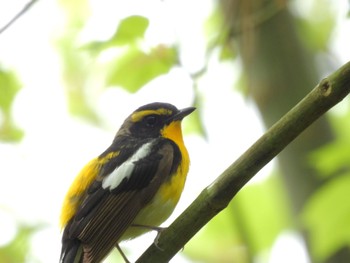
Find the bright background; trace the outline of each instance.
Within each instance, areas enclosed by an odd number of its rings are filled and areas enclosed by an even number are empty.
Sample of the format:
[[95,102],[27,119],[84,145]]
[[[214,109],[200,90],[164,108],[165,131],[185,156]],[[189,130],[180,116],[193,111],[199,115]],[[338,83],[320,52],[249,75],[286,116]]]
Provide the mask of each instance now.
[[[212,17],[217,2],[208,0],[125,1],[91,0],[89,11],[83,1],[77,1],[73,4],[68,1],[38,1],[33,8],[0,36],[0,70],[15,72],[22,88],[15,94],[11,107],[11,124],[23,134],[22,139],[3,139],[0,143],[0,234],[0,255],[23,252],[24,257],[12,262],[57,262],[60,251],[60,229],[58,223],[61,204],[64,194],[74,177],[88,160],[98,155],[110,144],[116,131],[126,116],[139,106],[154,101],[170,102],[180,108],[190,106],[200,96],[199,119],[189,118],[184,123],[186,134],[186,143],[191,156],[191,167],[183,197],[174,214],[165,225],[169,224],[194,198],[263,133],[263,127],[253,103],[241,90],[234,88],[241,80],[242,67],[239,59],[220,61],[218,50],[214,50],[208,59],[206,54],[213,27],[218,26]],[[85,46],[94,41],[106,41],[113,35],[119,22],[130,15],[139,15],[148,18],[150,22],[142,43],[136,42],[145,52],[160,44],[167,46],[176,43],[180,48],[181,66],[174,66],[166,73],[145,84],[143,88],[133,93],[122,87],[105,88],[107,64],[125,51],[125,47],[98,52],[98,56],[91,56]],[[349,39],[350,33],[350,23],[346,15],[349,10],[348,1],[320,1],[322,5],[329,5],[334,22],[328,46],[328,53],[333,57],[334,69],[348,61],[350,57]],[[272,245],[254,256],[255,262],[310,262],[301,238],[290,226],[279,233]],[[122,244],[131,261],[135,260],[153,240],[155,234],[151,233],[135,240]],[[26,1],[0,1],[0,26],[10,20],[27,2]],[[215,262],[215,259],[204,260],[192,255],[200,252],[190,243],[174,258],[173,262]],[[317,1],[291,1],[290,7],[299,17],[308,17]],[[274,169],[274,165],[267,165],[249,185],[262,185]],[[332,111],[334,115],[342,114],[348,110],[348,100]],[[197,79],[193,76],[205,67],[205,73]],[[81,84],[85,90],[74,90],[74,84]],[[6,119],[5,113],[0,110],[0,123]],[[230,249],[238,251],[245,250],[244,246],[236,246]],[[4,93],[4,87],[0,86],[0,98]],[[186,258],[188,248],[193,258]],[[205,130],[197,127],[199,122]],[[331,72],[322,72],[324,77]]]

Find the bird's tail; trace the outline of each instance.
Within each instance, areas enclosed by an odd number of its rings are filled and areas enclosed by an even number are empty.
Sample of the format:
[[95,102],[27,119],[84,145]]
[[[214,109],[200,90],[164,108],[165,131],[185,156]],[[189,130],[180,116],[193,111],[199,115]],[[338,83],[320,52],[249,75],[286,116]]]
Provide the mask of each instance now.
[[60,259],[60,263],[82,263],[83,261],[83,247],[80,240],[76,239],[71,239],[63,237],[62,240],[62,247]]

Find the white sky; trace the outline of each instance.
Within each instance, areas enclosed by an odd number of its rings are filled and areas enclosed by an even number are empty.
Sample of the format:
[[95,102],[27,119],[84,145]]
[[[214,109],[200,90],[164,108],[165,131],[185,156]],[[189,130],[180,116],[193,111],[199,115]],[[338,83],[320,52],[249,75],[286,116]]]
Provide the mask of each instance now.
[[[178,108],[189,106],[193,98],[191,80],[184,69],[177,68],[149,84],[136,95],[130,95],[123,90],[109,89],[98,100],[98,112],[102,114],[111,129],[105,130],[90,125],[73,117],[67,112],[62,84],[59,60],[52,45],[52,40],[62,32],[63,19],[62,14],[55,2],[40,0],[31,11],[0,36],[0,60],[5,67],[16,69],[24,85],[16,99],[14,107],[14,116],[17,124],[25,130],[26,136],[20,144],[0,143],[1,177],[4,183],[0,184],[0,245],[11,239],[15,233],[14,221],[1,207],[9,209],[19,221],[29,223],[43,222],[50,225],[34,236],[31,255],[27,262],[57,262],[60,250],[60,234],[58,226],[58,220],[62,199],[72,179],[87,161],[102,152],[112,141],[115,132],[125,117],[138,106],[153,101],[165,101],[175,104]],[[262,134],[262,128],[254,109],[237,93],[232,91],[232,86],[235,80],[231,73],[240,71],[239,64],[212,62],[207,74],[200,82],[200,88],[204,98],[204,106],[201,110],[208,134],[208,141],[193,135],[187,136],[186,141],[192,160],[192,164],[186,187],[178,208],[170,220],[175,217],[199,194],[200,190],[207,185]],[[175,34],[183,40],[183,51],[190,59],[184,60],[186,70],[196,70],[202,63],[204,51],[202,21],[210,12],[212,5],[211,0],[183,0],[151,1],[133,0],[122,6],[114,0],[91,1],[94,12],[91,20],[81,37],[82,42],[94,39],[105,39],[113,32],[115,17],[124,17],[129,13],[146,14],[159,23],[152,25],[147,35],[150,45],[159,42],[172,43]],[[350,34],[350,24],[345,15],[349,8],[344,1],[337,1],[338,25],[333,38],[333,51],[339,64],[348,61],[350,57],[349,38]],[[27,1],[2,1],[0,3],[0,26],[5,24]],[[130,260],[135,259],[153,239],[154,235],[149,235],[127,243],[125,247],[131,251]],[[287,251],[283,241],[277,243],[269,262],[280,262],[278,255]],[[223,112],[229,112],[234,123],[221,130],[221,120],[217,117]],[[301,255],[299,262],[308,262],[299,241],[295,246],[294,255]],[[286,238],[294,235],[287,233],[279,238],[289,244],[299,238]],[[212,157],[203,153],[221,152],[220,158],[212,162]],[[174,262],[187,262],[180,253],[175,257]],[[203,163],[213,163],[203,171],[201,167]],[[215,86],[220,86],[220,92],[216,92]],[[227,76],[234,79],[228,81]],[[292,245],[288,245],[289,252]]]

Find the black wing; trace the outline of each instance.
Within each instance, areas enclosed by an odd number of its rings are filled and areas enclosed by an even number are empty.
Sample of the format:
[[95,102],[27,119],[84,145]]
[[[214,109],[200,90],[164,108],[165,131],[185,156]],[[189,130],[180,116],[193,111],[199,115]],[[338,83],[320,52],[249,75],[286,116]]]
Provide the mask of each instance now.
[[[98,262],[108,255],[108,254],[117,243],[143,207],[150,202],[163,182],[168,179],[174,168],[174,160],[178,163],[178,151],[177,147],[173,142],[163,139],[157,139],[160,141],[154,141],[152,149],[148,155],[134,163],[135,165],[131,175],[128,179],[124,179],[117,187],[111,190],[102,188],[103,179],[111,172],[122,163],[119,159],[125,159],[127,149],[120,149],[121,153],[116,159],[110,161],[115,163],[107,163],[105,168],[101,169],[102,173],[93,183],[88,190],[84,199],[76,214],[67,225],[64,231],[63,240],[63,250],[66,242],[66,248],[70,243],[75,244],[78,239],[83,248],[83,262]],[[65,253],[68,254],[69,249],[65,248]],[[174,159],[174,152],[177,157]]]

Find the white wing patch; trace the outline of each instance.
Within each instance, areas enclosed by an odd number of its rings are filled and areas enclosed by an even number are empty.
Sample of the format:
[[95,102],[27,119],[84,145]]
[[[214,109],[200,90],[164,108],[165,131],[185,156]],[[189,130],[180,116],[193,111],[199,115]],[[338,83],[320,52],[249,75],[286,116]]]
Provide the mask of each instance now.
[[105,189],[109,188],[111,190],[115,189],[125,178],[128,179],[131,175],[134,169],[135,165],[134,163],[139,160],[147,156],[150,152],[153,141],[152,141],[143,145],[128,159],[103,179],[102,183],[102,187]]

